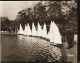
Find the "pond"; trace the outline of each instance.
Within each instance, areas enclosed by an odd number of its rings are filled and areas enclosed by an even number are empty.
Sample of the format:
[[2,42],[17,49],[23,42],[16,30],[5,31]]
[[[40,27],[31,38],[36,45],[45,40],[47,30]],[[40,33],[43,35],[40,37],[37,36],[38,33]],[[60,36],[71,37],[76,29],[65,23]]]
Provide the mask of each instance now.
[[12,34],[14,35],[8,34],[2,34],[0,35],[1,37],[1,61],[5,61],[6,63],[6,61],[19,62],[45,62],[43,63],[48,62],[57,62],[55,61],[60,62],[62,61],[62,56],[61,49],[58,47],[51,45],[50,42],[44,39],[42,39],[38,37],[31,37],[22,35],[18,35]]

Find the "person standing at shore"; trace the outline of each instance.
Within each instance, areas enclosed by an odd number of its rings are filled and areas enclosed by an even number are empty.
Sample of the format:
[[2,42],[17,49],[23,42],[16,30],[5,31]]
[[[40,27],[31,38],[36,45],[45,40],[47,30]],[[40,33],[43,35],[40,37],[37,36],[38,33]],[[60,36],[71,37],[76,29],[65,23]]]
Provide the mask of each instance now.
[[68,48],[72,48],[74,44],[74,33],[70,31],[72,30],[67,29],[66,37],[68,45]]

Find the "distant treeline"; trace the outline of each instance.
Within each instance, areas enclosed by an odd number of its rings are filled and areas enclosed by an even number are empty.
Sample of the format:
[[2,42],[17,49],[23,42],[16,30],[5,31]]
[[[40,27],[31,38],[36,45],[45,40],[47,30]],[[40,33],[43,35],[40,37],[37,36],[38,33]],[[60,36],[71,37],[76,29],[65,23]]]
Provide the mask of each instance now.
[[76,15],[76,2],[74,1],[42,1],[40,2],[36,3],[38,4],[33,5],[33,7],[25,9],[22,10],[18,12],[16,18],[13,20],[9,20],[8,17],[1,17],[1,30],[6,31],[10,31],[11,30],[15,31],[15,30],[19,29],[19,25],[21,22],[21,24],[24,29],[24,25],[28,23],[31,25],[29,26],[32,26],[32,22],[34,22],[35,26],[37,26],[38,21],[42,27],[44,23],[45,22],[48,27],[52,20],[53,21],[57,24],[59,25],[57,26],[61,29],[63,28],[61,27],[66,28],[76,28],[77,26],[76,18],[77,20]]

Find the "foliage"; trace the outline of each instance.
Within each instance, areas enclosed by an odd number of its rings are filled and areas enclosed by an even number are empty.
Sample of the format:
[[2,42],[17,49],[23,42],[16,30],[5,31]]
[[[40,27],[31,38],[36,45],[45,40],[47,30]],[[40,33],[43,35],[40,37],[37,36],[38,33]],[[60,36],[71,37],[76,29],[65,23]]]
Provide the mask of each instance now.
[[7,17],[1,17],[1,30],[7,31],[9,28],[10,21],[9,20]]
[[[77,18],[76,15],[76,10],[77,6],[76,8],[76,3],[74,0],[72,1],[41,1],[34,5],[33,7],[25,9],[19,11],[15,20],[14,21],[16,25],[17,29],[18,28],[20,23],[21,23],[24,29],[24,25],[28,23],[31,25],[29,26],[32,26],[32,22],[35,22],[33,23],[37,26],[38,21],[42,27],[45,21],[46,25],[47,23],[47,27],[49,27],[51,21],[53,21],[57,24],[61,24],[59,25],[65,27],[68,25],[70,29],[71,27],[71,26],[75,28],[77,24],[76,19]],[[5,27],[3,25],[5,25],[2,21],[2,27],[4,27],[5,28],[7,25]],[[7,19],[5,18],[1,18],[4,19],[4,22],[5,20],[7,23],[8,19],[7,21],[5,19]],[[17,25],[16,23],[17,21]]]

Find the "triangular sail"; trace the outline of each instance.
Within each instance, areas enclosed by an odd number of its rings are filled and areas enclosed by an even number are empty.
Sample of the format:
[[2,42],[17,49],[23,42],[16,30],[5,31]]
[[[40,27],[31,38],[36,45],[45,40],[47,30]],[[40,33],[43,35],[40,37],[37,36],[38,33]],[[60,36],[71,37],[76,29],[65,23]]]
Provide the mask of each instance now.
[[27,34],[28,30],[27,25],[25,25],[24,34],[25,35],[29,35]]
[[51,20],[50,29],[50,38],[49,36],[50,42],[54,42],[54,40],[53,29],[52,21]]
[[43,30],[42,34],[43,32],[42,36],[45,37],[47,36],[47,31],[46,24],[44,23]]
[[32,23],[32,36],[37,36],[37,33],[34,23]]
[[37,32],[37,36],[42,36],[42,29],[38,21],[38,27]]
[[22,27],[20,23],[20,27],[17,34],[24,34],[23,28]]
[[47,37],[45,38],[50,39],[50,42],[54,42],[56,44],[62,44],[61,37],[61,33],[60,35],[59,29],[55,23],[54,24],[54,20],[53,23],[51,20],[50,29],[48,33],[47,32],[46,24],[44,22],[43,30],[41,27],[38,21],[38,27],[37,31],[33,22],[32,25],[32,32],[29,25],[30,24],[25,25],[25,27],[24,32],[22,27],[20,23],[20,27],[17,33],[18,34],[30,35],[34,36],[38,36]]
[[54,20],[52,24],[53,28],[53,32],[54,38],[54,43],[58,44],[62,44],[61,37],[59,30],[59,29],[55,23],[54,24]]
[[29,24],[27,24],[27,35],[31,35],[31,30]]

